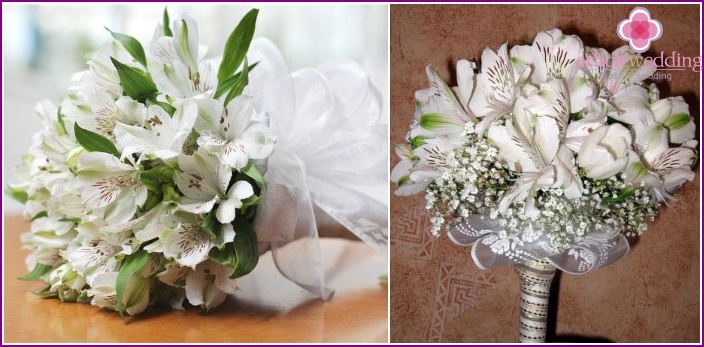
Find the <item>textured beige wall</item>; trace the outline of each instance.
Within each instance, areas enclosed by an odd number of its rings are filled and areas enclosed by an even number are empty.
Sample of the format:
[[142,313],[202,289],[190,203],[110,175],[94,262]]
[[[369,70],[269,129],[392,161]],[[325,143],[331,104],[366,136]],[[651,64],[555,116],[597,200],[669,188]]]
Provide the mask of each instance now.
[[[626,342],[697,342],[700,335],[700,264],[700,176],[697,168],[697,177],[677,194],[679,201],[661,210],[657,219],[623,259],[608,267],[585,275],[562,275],[559,280],[557,319],[553,340],[571,341],[590,339]],[[479,271],[469,257],[469,250],[454,245],[446,239],[435,239],[429,235],[429,223],[423,207],[423,196],[398,197],[391,194],[391,342],[509,342],[517,340],[518,300],[518,282],[512,267]],[[427,86],[424,66],[431,63],[445,81],[451,81],[455,61],[459,59],[478,59],[486,46],[496,49],[504,42],[514,45],[533,38],[538,31],[558,27],[568,34],[577,34],[589,45],[613,49],[624,44],[615,33],[616,25],[628,15],[635,5],[391,5],[391,143],[400,143],[407,131],[414,109],[413,92]],[[652,44],[649,54],[675,51],[688,56],[699,56],[699,8],[695,5],[649,5],[648,10],[664,27],[663,36]],[[659,83],[663,97],[681,95],[685,97],[699,128],[700,111],[699,74],[691,71],[672,71],[672,82]],[[391,166],[398,162],[392,147]]]

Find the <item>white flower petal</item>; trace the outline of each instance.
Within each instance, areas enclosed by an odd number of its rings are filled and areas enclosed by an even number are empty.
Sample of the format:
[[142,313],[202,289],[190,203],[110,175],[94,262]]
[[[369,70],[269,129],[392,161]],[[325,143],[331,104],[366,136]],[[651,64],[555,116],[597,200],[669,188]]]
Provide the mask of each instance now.
[[220,203],[216,212],[216,216],[217,220],[221,223],[228,223],[232,222],[235,218],[236,214],[236,209],[242,206],[242,202],[234,198],[233,199],[229,199]]

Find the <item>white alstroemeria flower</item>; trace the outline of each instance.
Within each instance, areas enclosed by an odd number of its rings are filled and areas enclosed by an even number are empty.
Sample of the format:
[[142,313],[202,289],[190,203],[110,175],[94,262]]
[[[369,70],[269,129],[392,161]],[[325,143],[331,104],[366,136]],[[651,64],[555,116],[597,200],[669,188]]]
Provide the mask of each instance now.
[[471,120],[474,116],[469,106],[470,100],[475,87],[475,74],[474,70],[476,67],[476,63],[465,60],[459,60],[456,64],[457,86],[452,88],[460,104]]
[[160,252],[168,259],[173,259],[177,264],[195,269],[196,265],[207,259],[209,250],[215,247],[222,247],[225,243],[234,241],[235,233],[231,223],[223,224],[220,237],[213,240],[202,228],[203,221],[195,215],[177,212],[173,215],[163,217],[160,223],[135,232],[136,239],[143,243],[154,240],[143,249],[151,253]]
[[74,270],[69,263],[64,263],[54,270],[51,273],[49,277],[49,283],[51,286],[51,291],[56,291],[65,286],[71,289],[76,290],[82,290],[86,283],[86,279]]
[[587,106],[584,111],[587,116],[593,118],[597,115],[605,115],[628,124],[650,124],[653,120],[653,114],[648,106],[650,102],[650,96],[647,90],[639,84],[655,72],[654,64],[647,64],[641,56],[630,51],[629,46],[621,46],[610,55],[605,49],[589,48],[585,49],[585,55],[582,65],[584,70],[588,75],[589,80],[595,85],[594,94],[585,98]]
[[610,68],[608,77],[605,79],[603,87],[612,95],[616,94],[620,90],[632,85],[637,84],[650,77],[657,69],[655,64],[646,62],[642,56],[632,51],[628,45],[620,47],[613,51],[610,57]]
[[552,29],[537,34],[533,42],[531,51],[534,70],[531,76],[531,82],[536,85],[546,82],[551,79],[561,79],[573,76],[578,68],[576,64],[577,59],[584,56],[584,48],[580,38],[574,35],[564,35],[560,29]]
[[484,119],[477,125],[477,133],[481,135],[494,121],[511,112],[516,98],[519,94],[520,86],[526,83],[531,69],[520,57],[516,47],[512,49],[510,58],[507,50],[507,46],[505,42],[496,53],[487,47],[483,52],[481,59],[482,63],[481,72],[477,75],[477,79],[475,91],[469,102],[469,107],[476,116]]
[[21,242],[23,247],[32,248],[34,252],[27,257],[25,262],[27,267],[30,271],[38,264],[42,264],[54,266],[59,264],[62,261],[60,252],[68,247],[71,242],[77,235],[72,222],[67,222],[55,217],[42,217],[34,220],[30,227],[30,231],[25,233],[21,234]]
[[221,164],[215,156],[209,155],[201,149],[192,156],[180,155],[178,159],[180,171],[175,172],[174,181],[184,196],[179,206],[184,210],[196,214],[207,213],[213,208],[214,204],[219,203],[216,213],[217,220],[224,224],[232,222],[235,218],[235,210],[243,205],[241,201],[254,195],[253,187],[247,181],[237,181],[228,189],[232,174],[232,170],[228,166]]
[[629,162],[626,167],[625,171],[627,179],[635,184],[643,183],[653,188],[656,197],[660,202],[675,198],[671,194],[677,190],[684,182],[692,180],[695,176],[691,168],[697,156],[695,150],[697,144],[695,140],[687,141],[679,147],[669,148],[667,128],[658,123],[648,125],[633,125],[632,130],[635,135],[635,144],[636,152],[629,153]]
[[96,88],[93,90],[87,90],[83,93],[79,94],[76,100],[66,99],[62,104],[62,111],[68,119],[73,121],[83,128],[99,134],[115,142],[114,128],[117,122],[129,125],[139,126],[143,126],[147,115],[147,109],[145,105],[127,96],[122,96],[116,100],[108,93]]
[[147,188],[138,180],[139,169],[131,165],[125,164],[113,155],[100,152],[93,152],[82,155],[79,160],[76,185],[82,190],[82,197],[87,209],[92,211],[109,223],[120,223],[131,219],[139,207],[143,205],[147,197]]
[[95,238],[82,244],[72,244],[64,251],[62,251],[62,255],[77,273],[85,277],[90,284],[97,274],[113,271],[115,271],[118,264],[113,257],[119,252],[121,248],[99,238]]
[[449,169],[450,161],[453,155],[454,149],[458,146],[456,142],[446,137],[431,138],[426,140],[425,144],[415,148],[412,152],[417,161],[414,166],[409,175],[410,179],[415,182],[423,182],[429,180],[431,181],[440,176]]
[[134,153],[139,153],[143,155],[152,156],[162,159],[170,159],[181,153],[186,140],[191,133],[193,126],[198,115],[198,105],[191,99],[186,99],[181,101],[174,103],[175,109],[173,116],[169,116],[160,106],[155,105],[149,106],[145,127],[130,125],[118,122],[115,126],[115,135],[118,148],[122,149],[122,159]]
[[579,152],[584,142],[594,129],[598,128],[606,124],[607,119],[605,114],[593,113],[587,113],[583,119],[570,121],[567,127],[563,144],[575,153]]
[[111,58],[113,58],[124,64],[138,68],[142,68],[123,47],[122,43],[112,40],[104,44],[95,52],[87,63],[89,69],[75,74],[69,90],[71,94],[76,95],[86,92],[93,91],[97,89],[110,95],[113,100],[120,98],[123,94],[123,90],[120,84],[119,76]]
[[607,108],[607,116],[627,124],[647,125],[654,121],[654,116],[649,107],[649,97],[647,89],[639,85],[631,85],[620,89],[615,93],[611,95],[610,102],[610,107]]
[[466,123],[474,119],[474,116],[468,108],[469,97],[472,93],[473,85],[473,64],[466,61],[459,61],[457,74],[460,85],[456,90],[462,100],[461,102],[453,92],[430,66],[426,66],[426,73],[431,86],[415,92],[416,106],[414,118],[417,124],[411,131],[410,136],[436,137],[451,134],[458,134],[463,130]]
[[584,48],[580,38],[574,35],[564,35],[560,29],[552,29],[537,34],[529,50],[523,46],[517,46],[512,49],[512,60],[516,60],[514,56],[520,58],[526,54],[526,63],[532,63],[533,71],[530,77],[531,83],[537,86],[555,79],[563,84],[566,90],[571,113],[579,112],[588,106],[588,98],[594,94],[595,84],[589,80],[587,72],[579,68],[577,60],[584,57]]
[[[88,295],[93,297],[91,303],[95,306],[116,310],[118,309],[116,287],[118,272],[111,272],[98,275],[88,291]],[[123,297],[123,301],[125,304],[125,311],[130,315],[135,315],[145,310],[149,303],[149,279],[138,275],[134,275],[128,280]]]
[[397,195],[408,196],[422,192],[432,181],[431,179],[427,179],[417,182],[411,180],[410,175],[411,172],[417,159],[413,153],[411,147],[405,144],[400,144],[396,146],[396,153],[401,159],[392,170],[390,176],[391,181],[397,183],[398,187],[395,192]]
[[474,87],[474,72],[475,64],[461,59],[457,64],[457,71],[458,87],[451,89],[444,83],[433,69],[426,66],[426,71],[431,87],[415,92],[416,106],[413,126],[407,137],[414,147],[403,145],[396,147],[396,153],[402,160],[392,169],[391,180],[400,185],[396,192],[400,195],[409,195],[417,193],[425,189],[432,180],[442,174],[447,167],[447,160],[454,150],[462,144],[461,134],[465,129],[466,125],[475,118],[469,107],[470,100]]
[[206,47],[199,45],[197,22],[189,18],[173,21],[173,37],[164,36],[163,29],[157,29],[149,50],[148,69],[158,89],[170,97],[178,100],[188,98],[203,96],[207,98],[212,97],[217,83],[212,64],[200,61],[207,51]]
[[226,298],[228,294],[234,294],[238,288],[234,280],[230,279],[229,277],[233,270],[225,266],[207,259],[186,276],[186,286],[185,284],[186,295],[190,304],[203,307],[207,310],[221,304]]
[[547,114],[542,116],[534,114],[530,111],[528,100],[521,95],[516,101],[511,119],[503,126],[493,125],[489,128],[487,136],[499,149],[499,155],[509,169],[520,174],[520,178],[513,186],[511,190],[499,203],[498,210],[502,213],[506,211],[513,202],[526,200],[526,214],[532,217],[538,211],[532,208],[534,203],[533,199],[527,199],[538,189],[551,187],[563,189],[566,196],[570,198],[575,198],[581,195],[582,186],[579,180],[574,177],[571,160],[571,152],[561,143],[560,130],[556,117]]
[[578,156],[578,165],[586,170],[586,176],[595,179],[606,179],[615,175],[622,171],[628,162],[628,155],[631,144],[631,135],[630,131],[619,123],[601,126],[595,129],[587,137],[580,149]]
[[650,107],[653,112],[656,122],[662,125],[669,130],[669,141],[672,143],[681,144],[694,139],[695,135],[696,127],[690,114],[688,105],[681,96],[677,96],[659,100],[650,104]]
[[32,144],[29,150],[31,157],[26,158],[25,174],[30,175],[27,184],[27,194],[36,197],[41,191],[48,191],[50,195],[43,196],[43,203],[52,196],[59,195],[65,191],[64,187],[75,179],[70,170],[75,166],[75,160],[81,153],[82,148],[77,143],[74,137],[70,136],[59,121],[57,107],[49,101],[44,101],[35,106],[35,114],[42,123],[43,129],[33,136]]
[[210,153],[216,155],[221,162],[233,168],[240,170],[248,164],[250,159],[265,159],[270,155],[276,142],[276,137],[266,124],[256,121],[252,121],[253,113],[252,100],[250,96],[240,95],[232,100],[225,109],[220,101],[209,99],[198,100],[200,114],[194,128],[200,135],[197,140],[198,145],[204,148]]

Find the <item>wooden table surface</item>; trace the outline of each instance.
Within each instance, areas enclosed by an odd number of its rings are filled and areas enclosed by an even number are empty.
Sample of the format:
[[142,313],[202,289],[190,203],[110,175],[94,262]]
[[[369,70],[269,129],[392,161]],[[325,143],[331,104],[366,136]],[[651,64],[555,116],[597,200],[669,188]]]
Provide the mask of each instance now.
[[220,306],[205,314],[199,308],[189,307],[184,311],[150,308],[141,315],[125,321],[117,314],[86,304],[66,303],[53,299],[41,299],[29,291],[42,288],[42,282],[24,282],[16,279],[27,273],[24,260],[29,251],[20,249],[19,234],[29,229],[20,216],[6,216],[3,220],[3,306],[4,342],[273,342],[388,342],[388,289],[379,283],[378,277],[387,273],[387,261],[361,242],[335,239],[323,239],[321,245],[325,261],[328,283],[335,291],[333,298],[325,302],[304,291],[280,275],[273,264],[269,253],[263,256],[255,272],[237,281],[241,291],[231,296]]

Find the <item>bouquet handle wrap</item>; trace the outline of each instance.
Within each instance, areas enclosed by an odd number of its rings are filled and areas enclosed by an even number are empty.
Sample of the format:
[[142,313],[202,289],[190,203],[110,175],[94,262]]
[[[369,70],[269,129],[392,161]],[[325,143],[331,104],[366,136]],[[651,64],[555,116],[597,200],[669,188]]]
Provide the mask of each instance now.
[[246,89],[254,96],[256,108],[268,115],[271,129],[278,135],[278,144],[268,161],[265,177],[267,184],[255,223],[261,250],[271,249],[276,266],[282,274],[302,287],[324,299],[328,299],[333,292],[326,287],[319,243],[319,225],[320,213],[326,214],[383,255],[387,253],[387,206],[367,194],[369,189],[382,188],[386,183],[387,135],[386,126],[378,123],[381,97],[361,68],[354,63],[343,61],[327,64],[315,69],[304,69],[290,74],[279,52],[271,42],[258,38],[252,44],[248,60],[260,62],[250,74],[250,85]]
[[519,342],[524,343],[545,343],[548,312],[548,307],[550,292],[550,287],[557,269],[549,262],[545,260],[540,260],[516,265],[515,269],[519,277],[521,290],[520,297],[519,338]]

